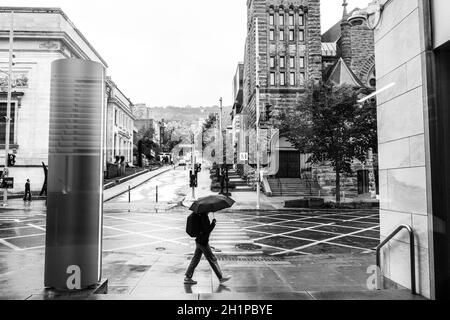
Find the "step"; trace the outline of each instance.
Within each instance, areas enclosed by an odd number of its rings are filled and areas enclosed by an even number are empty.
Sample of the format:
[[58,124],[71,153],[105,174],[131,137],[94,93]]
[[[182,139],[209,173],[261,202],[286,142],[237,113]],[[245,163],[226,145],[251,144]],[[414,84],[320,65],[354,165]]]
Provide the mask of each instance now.
[[[291,291],[255,292],[234,292],[212,293],[185,293],[175,294],[158,292],[149,290],[148,294],[102,294],[71,297],[72,300],[109,300],[113,301],[124,300],[139,300],[143,301],[162,300],[193,300],[191,301],[206,300],[239,301],[257,301],[266,300],[279,301],[324,300],[346,300],[350,301],[355,300],[382,300],[389,301],[393,300],[402,301],[427,300],[426,298],[412,294],[407,290],[391,290],[369,291],[325,291],[321,292],[309,291]],[[43,295],[33,295],[27,300],[39,300],[50,299]]]

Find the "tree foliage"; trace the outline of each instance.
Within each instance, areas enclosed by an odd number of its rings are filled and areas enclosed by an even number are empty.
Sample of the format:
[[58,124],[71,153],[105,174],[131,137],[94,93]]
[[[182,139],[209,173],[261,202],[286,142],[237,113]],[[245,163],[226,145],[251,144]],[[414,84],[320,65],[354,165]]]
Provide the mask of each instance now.
[[367,161],[368,151],[372,148],[376,153],[377,145],[377,129],[376,106],[373,100],[359,105],[358,100],[361,96],[370,93],[365,89],[361,89],[348,86],[334,87],[322,85],[313,88],[299,105],[280,114],[280,131],[303,153],[311,155],[309,161],[316,164],[329,161],[336,172],[336,200],[340,203],[340,173],[351,173],[351,166],[356,158],[362,162]]

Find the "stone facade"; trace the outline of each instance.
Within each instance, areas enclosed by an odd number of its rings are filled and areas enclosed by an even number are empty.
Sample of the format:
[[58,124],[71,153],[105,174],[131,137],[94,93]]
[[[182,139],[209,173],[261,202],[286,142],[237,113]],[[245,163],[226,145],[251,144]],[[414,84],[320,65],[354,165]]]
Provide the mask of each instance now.
[[[308,81],[318,81],[322,78],[321,67],[320,0],[299,0],[295,1],[273,0],[248,0],[248,33],[245,51],[244,82],[244,113],[248,116],[247,120],[250,127],[254,127],[256,119],[255,111],[256,73],[256,43],[255,35],[256,31],[255,22],[257,17],[259,21],[260,80],[261,93],[260,98],[260,105],[262,110],[267,104],[278,108],[282,108],[294,105],[305,91],[305,86]],[[280,15],[284,16],[284,24],[280,26]],[[294,74],[294,83],[290,83],[290,73]],[[280,34],[283,30],[285,39],[280,41]],[[291,69],[290,60],[292,56],[294,63]],[[294,24],[290,25],[291,16],[293,16]],[[293,30],[294,37],[290,39],[290,34]],[[274,83],[270,82],[271,74],[274,79]],[[281,77],[284,72],[284,85]],[[271,34],[273,32],[273,40],[270,40]],[[273,20],[271,25],[271,15]],[[284,58],[284,63],[280,61]],[[271,58],[273,63],[271,67]]]
[[133,133],[135,117],[133,115],[132,110],[133,106],[132,102],[128,99],[111,79],[108,79],[106,83],[107,105],[106,146],[105,151],[106,153],[105,162],[115,163],[115,156],[124,156],[126,162],[133,162]]
[[[100,63],[107,69],[107,64],[60,9],[38,8],[14,8],[15,12],[14,35],[15,64],[13,71],[21,79],[26,79],[26,81],[20,81],[20,86],[13,89],[13,105],[15,117],[13,121],[15,128],[11,152],[16,153],[16,166],[10,169],[10,176],[15,178],[15,188],[10,191],[14,193],[23,192],[26,179],[30,178],[32,191],[40,191],[44,181],[44,172],[42,168],[42,162],[48,164],[50,92],[50,74],[52,62],[59,59],[72,58],[95,61]],[[0,69],[4,71],[8,70],[8,59],[10,19],[11,8],[0,7]],[[0,89],[0,102],[6,103],[6,89],[3,85]],[[0,150],[0,165],[4,164],[4,151]],[[4,142],[0,143],[0,149],[4,149]]]
[[[337,77],[335,78],[346,79],[356,78],[355,81],[345,84],[357,85],[375,89],[376,82],[375,75],[375,60],[374,31],[369,28],[365,19],[362,18],[365,9],[356,9],[348,14],[347,9],[347,3],[344,1],[343,19],[337,23],[329,30],[324,33],[322,40],[328,44],[336,47],[336,56],[331,55],[327,52],[323,52],[324,80],[325,82],[329,81],[329,77],[334,76],[331,72],[336,64],[342,63],[346,65],[341,67],[339,72],[347,72],[345,66],[348,67],[348,77]],[[358,183],[357,172],[361,170],[369,170],[369,190],[371,194],[375,194],[377,190],[375,178],[376,174],[373,161],[376,161],[377,155],[375,155],[364,164],[356,160],[352,166],[352,174],[341,174],[341,190],[349,197],[354,197],[358,196]],[[313,178],[317,180],[323,191],[323,195],[335,195],[335,187],[336,175],[333,169],[326,164],[314,166],[313,173]],[[334,83],[338,86],[346,83]],[[341,57],[343,62],[339,61]]]
[[[304,97],[307,82],[318,82],[322,77],[320,5],[320,0],[298,0],[294,1],[276,0],[248,0],[247,4],[248,10],[248,34],[245,47],[243,99],[243,116],[245,120],[245,129],[250,130],[255,128],[256,119],[256,35],[259,42],[260,86],[260,109],[262,113],[268,105],[277,110],[293,106]],[[256,17],[259,21],[257,36],[256,32]],[[250,141],[247,141],[247,150],[252,149],[249,145]]]

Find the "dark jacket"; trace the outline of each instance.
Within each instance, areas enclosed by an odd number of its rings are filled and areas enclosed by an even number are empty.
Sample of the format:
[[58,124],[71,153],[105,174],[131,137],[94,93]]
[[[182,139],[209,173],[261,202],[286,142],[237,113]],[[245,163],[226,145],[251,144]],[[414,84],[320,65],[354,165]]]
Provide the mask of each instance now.
[[200,244],[200,245],[207,246],[209,242],[209,238],[211,233],[214,229],[216,225],[215,222],[211,223],[209,219],[207,214],[203,214],[201,215],[200,224],[200,233],[198,237],[196,238],[196,242]]

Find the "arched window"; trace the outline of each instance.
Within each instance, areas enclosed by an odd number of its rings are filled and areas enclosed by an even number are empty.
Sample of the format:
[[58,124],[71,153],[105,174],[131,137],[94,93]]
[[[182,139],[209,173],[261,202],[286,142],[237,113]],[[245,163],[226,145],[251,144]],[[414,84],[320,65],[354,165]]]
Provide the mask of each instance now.
[[367,81],[367,85],[369,88],[376,89],[376,83],[377,85],[376,78],[376,73],[375,66],[373,66],[369,72],[368,75]]

